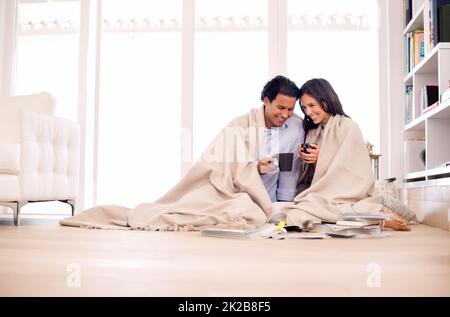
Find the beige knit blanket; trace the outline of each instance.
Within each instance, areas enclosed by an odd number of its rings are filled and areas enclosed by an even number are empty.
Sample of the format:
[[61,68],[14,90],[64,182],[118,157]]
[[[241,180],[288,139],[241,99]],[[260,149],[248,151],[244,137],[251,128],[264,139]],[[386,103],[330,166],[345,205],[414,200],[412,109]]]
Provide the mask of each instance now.
[[306,220],[317,220],[336,221],[341,212],[378,212],[382,209],[381,198],[375,194],[375,181],[372,173],[369,155],[359,127],[354,121],[344,116],[337,115],[331,117],[325,125],[309,132],[306,138],[306,142],[319,144],[321,148],[311,186],[297,195],[294,199],[294,203],[283,205],[281,209],[287,216],[287,224],[303,225]]
[[264,107],[257,109],[252,109],[249,114],[236,118],[225,128],[221,131],[208,147],[200,159],[172,189],[154,203],[143,203],[131,209],[115,205],[97,206],[60,221],[60,225],[90,228],[115,229],[173,230],[197,230],[198,227],[206,225],[226,224],[247,226],[263,224],[270,217],[272,210],[271,202],[257,169],[258,150],[262,140],[262,133],[265,126],[264,113]]

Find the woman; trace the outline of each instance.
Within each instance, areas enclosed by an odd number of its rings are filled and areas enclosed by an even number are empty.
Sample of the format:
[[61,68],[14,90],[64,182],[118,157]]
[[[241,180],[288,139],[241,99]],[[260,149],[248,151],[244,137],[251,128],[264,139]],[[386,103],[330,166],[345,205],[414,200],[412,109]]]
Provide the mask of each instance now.
[[300,89],[300,101],[301,109],[306,116],[303,124],[305,132],[305,143],[309,144],[309,148],[299,146],[298,151],[302,161],[301,172],[298,187],[298,194],[294,201],[305,209],[323,210],[324,214],[339,214],[339,210],[344,211],[380,211],[386,213],[390,216],[390,220],[385,222],[384,226],[396,230],[406,231],[410,230],[405,220],[383,205],[383,197],[374,195],[374,188],[375,182],[372,174],[369,157],[359,127],[343,110],[340,100],[329,82],[324,79],[313,79],[306,82]]

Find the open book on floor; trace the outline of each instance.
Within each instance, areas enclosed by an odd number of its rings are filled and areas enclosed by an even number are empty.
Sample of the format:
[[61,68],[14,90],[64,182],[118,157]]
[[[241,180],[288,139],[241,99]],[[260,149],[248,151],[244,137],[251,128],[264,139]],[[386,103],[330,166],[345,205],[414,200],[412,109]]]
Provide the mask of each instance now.
[[388,220],[390,216],[380,213],[343,213],[336,223],[336,225],[342,226],[355,227],[362,227],[376,225],[380,225],[382,221]]
[[205,236],[222,238],[243,239],[266,239],[270,238],[275,235],[280,231],[275,224],[271,223],[266,223],[261,226],[252,228],[229,228],[217,226],[202,227],[201,231],[201,235]]
[[293,239],[324,239],[332,237],[325,233],[317,232],[311,231],[313,232],[294,232],[290,231],[292,232],[284,232],[273,236],[272,238],[275,239],[284,239],[288,240]]

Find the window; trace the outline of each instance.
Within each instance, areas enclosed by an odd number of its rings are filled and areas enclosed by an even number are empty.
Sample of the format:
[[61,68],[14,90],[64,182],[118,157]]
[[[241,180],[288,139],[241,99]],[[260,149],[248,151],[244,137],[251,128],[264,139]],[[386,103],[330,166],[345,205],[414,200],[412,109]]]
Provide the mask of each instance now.
[[319,0],[315,1],[299,0],[289,0],[288,5],[289,24],[287,58],[288,77],[294,78],[299,86],[307,80],[319,77],[327,79],[335,89],[341,100],[344,110],[361,128],[364,138],[380,149],[378,66],[378,36],[377,13],[378,9],[376,0],[361,1],[357,0]]
[[262,88],[268,79],[267,26],[267,1],[255,0],[249,1],[231,0],[196,0],[196,22],[195,45],[194,80],[194,161],[198,158],[215,135],[236,116],[247,113],[250,109],[261,106],[260,95]]
[[180,163],[181,63],[181,0],[163,1],[136,0],[132,1],[104,0],[102,10],[103,27],[101,46],[98,158],[97,203],[102,204],[112,203],[130,206],[146,201],[154,201],[175,184],[180,174]]
[[46,91],[50,93],[56,98],[57,104],[55,114],[76,121],[78,114],[78,70],[80,5],[77,0],[67,1],[56,0],[52,1],[40,1],[20,0],[18,8],[18,29],[16,67],[16,81],[14,93],[18,95],[25,94],[31,94]]

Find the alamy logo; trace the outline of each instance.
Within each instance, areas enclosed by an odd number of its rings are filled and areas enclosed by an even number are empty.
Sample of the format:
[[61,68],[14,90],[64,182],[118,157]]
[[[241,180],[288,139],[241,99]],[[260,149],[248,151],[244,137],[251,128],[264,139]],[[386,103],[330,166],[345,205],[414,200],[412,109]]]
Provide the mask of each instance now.
[[66,270],[68,274],[66,278],[66,286],[70,288],[77,288],[81,287],[81,269],[79,264],[75,263],[71,263],[67,265]]
[[366,270],[369,273],[366,280],[367,286],[370,288],[377,288],[381,287],[381,268],[379,264],[375,263],[371,263],[367,265]]

